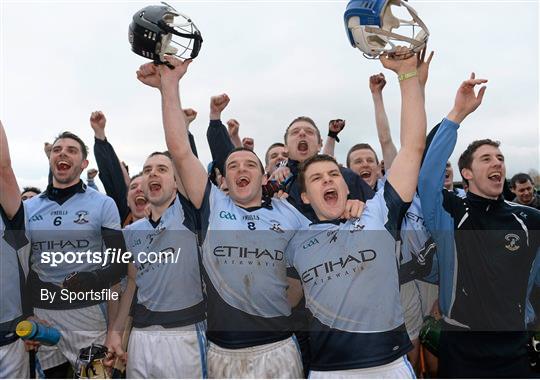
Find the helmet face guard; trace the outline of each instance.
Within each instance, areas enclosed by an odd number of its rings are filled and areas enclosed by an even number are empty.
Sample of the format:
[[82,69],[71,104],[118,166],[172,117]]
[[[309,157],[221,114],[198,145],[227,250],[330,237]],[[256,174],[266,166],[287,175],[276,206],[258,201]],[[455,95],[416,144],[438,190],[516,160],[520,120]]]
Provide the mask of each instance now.
[[80,349],[76,364],[76,377],[82,379],[107,379],[108,377],[103,361],[106,359],[108,350],[106,346],[95,344],[91,344],[93,345]]
[[163,55],[170,54],[182,59],[192,59],[198,56],[203,40],[199,30],[189,17],[178,12],[172,7],[165,3],[161,3],[164,5],[154,6],[148,6],[135,13],[133,20],[129,26],[129,31],[128,35],[131,46],[131,50],[135,53],[146,58],[150,59],[159,64],[168,64]]
[[[397,45],[408,44],[409,49],[415,53],[421,51],[426,45],[429,35],[429,30],[413,8],[403,0],[351,0],[348,4],[344,15],[344,19],[347,35],[352,46],[360,49],[367,58],[377,58],[382,54],[394,52]],[[403,6],[410,16],[410,20],[398,19],[392,12],[392,6]],[[403,34],[407,28],[409,32],[409,37]]]

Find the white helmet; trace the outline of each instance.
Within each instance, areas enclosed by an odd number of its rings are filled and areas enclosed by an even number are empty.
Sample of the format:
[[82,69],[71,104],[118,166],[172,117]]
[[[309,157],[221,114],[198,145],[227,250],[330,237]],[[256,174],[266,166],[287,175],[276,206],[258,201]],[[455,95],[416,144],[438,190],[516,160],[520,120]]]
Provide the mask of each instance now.
[[[349,40],[352,46],[361,50],[367,58],[378,58],[381,54],[393,52],[398,44],[408,43],[412,52],[417,52],[424,48],[429,36],[429,30],[413,8],[403,0],[351,0],[348,4],[344,16],[345,26]],[[391,6],[403,6],[411,16],[412,20],[402,20],[392,14]],[[394,28],[400,31],[410,28],[410,37],[393,32]],[[420,30],[415,33],[415,28]]]

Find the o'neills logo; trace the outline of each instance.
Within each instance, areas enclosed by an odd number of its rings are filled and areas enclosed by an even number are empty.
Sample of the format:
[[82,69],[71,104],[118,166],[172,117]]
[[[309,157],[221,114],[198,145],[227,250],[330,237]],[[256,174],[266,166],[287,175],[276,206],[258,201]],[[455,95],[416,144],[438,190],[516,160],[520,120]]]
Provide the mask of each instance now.
[[303,283],[308,283],[314,280],[313,286],[325,281],[337,278],[344,277],[362,270],[360,267],[362,263],[373,261],[377,255],[374,250],[363,250],[340,258],[333,261],[331,260],[310,268],[303,272],[301,278]]
[[276,249],[269,250],[264,248],[258,248],[238,247],[227,245],[221,245],[214,248],[214,256],[216,256],[224,259],[222,264],[255,265],[263,265],[267,266],[271,264],[273,266],[273,261],[283,261],[283,252]]

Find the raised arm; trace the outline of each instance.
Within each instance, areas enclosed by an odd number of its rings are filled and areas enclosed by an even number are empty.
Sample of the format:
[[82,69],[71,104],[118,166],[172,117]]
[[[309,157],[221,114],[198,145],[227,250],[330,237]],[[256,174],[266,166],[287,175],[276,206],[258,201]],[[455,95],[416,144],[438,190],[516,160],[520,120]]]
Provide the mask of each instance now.
[[188,109],[183,109],[184,115],[186,119],[186,122],[188,131],[188,135],[191,148],[195,156],[198,157],[198,154],[194,138],[189,129],[192,122],[196,119],[197,115],[197,111],[191,108],[186,108]]
[[12,167],[7,138],[3,125],[0,120],[0,203],[6,215],[9,219],[13,218],[21,205],[21,194]]
[[454,106],[448,115],[441,123],[428,148],[420,173],[418,187],[419,194],[421,201],[426,225],[429,230],[434,231],[442,228],[442,221],[440,217],[442,214],[442,190],[444,182],[444,176],[447,162],[454,149],[457,139],[457,130],[461,122],[481,104],[486,87],[482,87],[476,96],[474,87],[488,81],[481,79],[475,79],[474,73],[472,73],[470,79],[462,83],[457,92]]
[[379,141],[381,148],[386,170],[390,168],[397,154],[397,150],[392,138],[388,118],[385,110],[382,91],[386,84],[386,80],[384,74],[380,73],[379,74],[373,75],[369,79],[369,86],[374,106],[376,127]]
[[328,131],[328,135],[326,139],[325,143],[323,147],[323,154],[329,155],[333,157],[335,156],[335,143],[340,141],[338,135],[345,127],[345,120],[339,119],[334,119],[329,121]]
[[207,131],[207,140],[211,151],[212,159],[219,170],[222,174],[224,172],[223,167],[225,160],[228,155],[235,147],[234,143],[231,140],[230,134],[221,121],[221,113],[226,107],[230,100],[226,93],[220,95],[211,97],[210,104],[210,122]]
[[119,211],[120,217],[122,221],[126,218],[129,213],[129,209],[127,203],[127,189],[121,164],[112,145],[107,140],[105,132],[106,118],[102,111],[94,111],[90,117],[90,123],[91,127],[94,132],[94,154],[98,168],[100,180],[103,184],[106,194],[113,199]]
[[[167,56],[167,59],[175,69],[172,69],[164,65],[159,66],[155,71],[150,73],[145,79],[155,83],[159,77],[159,88],[161,92],[163,125],[167,147],[172,157],[176,169],[181,179],[187,195],[195,207],[199,208],[202,204],[203,199],[207,182],[207,174],[203,166],[193,152],[190,146],[186,124],[185,116],[182,110],[180,95],[179,82],[186,72],[191,60],[182,61],[172,56]],[[145,82],[138,76],[141,81]]]
[[426,127],[426,116],[423,96],[417,74],[417,56],[409,54],[409,49],[399,47],[395,55],[381,57],[381,61],[384,67],[393,71],[398,75],[402,102],[401,107],[401,128],[400,133],[401,147],[392,165],[392,169],[388,175],[388,180],[400,196],[403,201],[408,202],[412,201],[416,189],[421,160],[425,145]]
[[[240,138],[239,131],[240,124],[239,123],[236,119],[231,119],[227,121],[227,123],[228,133],[233,144],[235,148],[237,148],[242,147],[242,142]],[[213,96],[211,107],[213,107],[213,102],[216,100]]]

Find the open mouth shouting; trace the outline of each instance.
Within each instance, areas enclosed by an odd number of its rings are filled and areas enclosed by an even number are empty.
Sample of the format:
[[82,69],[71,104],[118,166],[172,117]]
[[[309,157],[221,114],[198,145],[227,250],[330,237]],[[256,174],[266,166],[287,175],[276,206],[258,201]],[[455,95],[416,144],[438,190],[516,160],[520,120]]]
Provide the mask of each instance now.
[[150,181],[148,185],[151,193],[159,192],[161,189],[161,185],[159,182],[155,181]]
[[492,172],[492,173],[488,175],[488,179],[493,183],[496,184],[500,184],[502,181],[502,173],[499,171],[495,171],[497,172]]
[[325,189],[323,196],[324,201],[330,206],[336,206],[339,196],[338,198],[338,193],[336,188],[330,188],[326,190]]
[[309,147],[308,142],[305,140],[300,140],[297,145],[297,149],[299,153],[305,154],[308,153]]
[[241,189],[244,188],[245,188],[249,185],[250,181],[249,177],[245,176],[240,176],[235,182],[236,186]]
[[143,195],[138,195],[135,199],[135,204],[138,209],[144,209],[146,206],[148,202],[145,196]]
[[60,160],[58,161],[57,162],[55,166],[57,171],[57,172],[62,173],[68,172],[70,168],[71,170],[72,164],[65,160]]
[[360,172],[360,177],[365,180],[371,179],[370,178],[372,174],[371,170],[364,170]]

